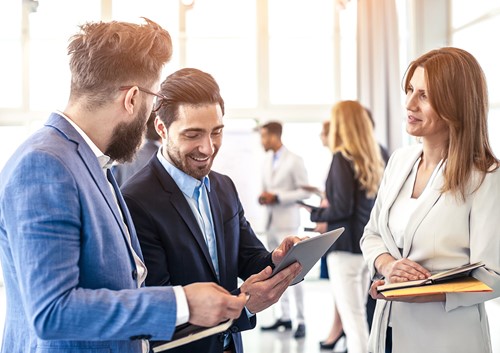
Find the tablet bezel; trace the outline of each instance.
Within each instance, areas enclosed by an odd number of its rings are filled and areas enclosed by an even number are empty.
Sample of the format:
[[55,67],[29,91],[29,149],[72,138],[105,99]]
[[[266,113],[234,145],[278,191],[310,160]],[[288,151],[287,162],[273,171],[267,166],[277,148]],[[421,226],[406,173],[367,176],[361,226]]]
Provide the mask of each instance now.
[[294,279],[291,284],[292,285],[296,284],[302,281],[306,275],[317,262],[337,240],[345,230],[344,226],[339,228],[317,235],[301,241],[297,243],[288,251],[283,259],[273,270],[271,277],[290,265],[295,262],[299,262],[302,266],[302,270]]

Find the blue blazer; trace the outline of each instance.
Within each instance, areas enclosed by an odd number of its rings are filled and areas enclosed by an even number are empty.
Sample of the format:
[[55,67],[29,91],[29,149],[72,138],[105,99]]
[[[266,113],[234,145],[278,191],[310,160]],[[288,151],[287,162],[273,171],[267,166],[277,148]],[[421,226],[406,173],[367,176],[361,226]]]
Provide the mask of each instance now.
[[[196,282],[215,282],[234,293],[238,293],[238,277],[246,279],[272,263],[271,255],[258,239],[247,221],[235,187],[230,178],[212,171],[209,175],[211,188],[209,199],[215,228],[219,265],[220,281],[217,279],[205,240],[192,211],[184,196],[173,179],[155,156],[146,166],[125,183],[122,189],[126,201],[134,220],[148,270],[147,285],[184,285]],[[223,336],[214,336],[171,350],[176,353],[183,352],[221,353],[223,349]],[[249,320],[244,310],[241,316],[230,330],[237,353],[243,352],[240,331],[255,327],[256,321],[254,316]]]
[[[94,153],[72,126],[60,115],[52,114],[45,125],[18,148],[0,174],[0,249],[7,299],[7,311],[1,351],[6,353],[55,352],[141,352],[141,339],[168,340],[175,329],[176,312],[175,296],[171,287],[137,288],[136,270],[119,211],[110,187]],[[142,256],[132,221],[125,207],[123,211],[130,233],[132,245],[138,255]]]

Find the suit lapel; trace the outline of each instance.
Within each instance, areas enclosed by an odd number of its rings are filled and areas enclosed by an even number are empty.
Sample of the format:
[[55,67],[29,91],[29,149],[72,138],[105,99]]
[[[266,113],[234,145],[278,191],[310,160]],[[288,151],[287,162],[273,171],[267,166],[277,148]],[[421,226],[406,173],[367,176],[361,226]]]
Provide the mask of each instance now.
[[[127,245],[132,263],[135,263],[133,257],[127,238],[126,230],[119,211],[118,206],[115,200],[106,177],[95,155],[82,137],[65,118],[53,113],[46,124],[55,128],[65,135],[70,140],[77,144],[77,151],[82,161],[85,165],[91,177],[102,194],[111,210],[116,221],[121,230],[123,238]],[[130,223],[131,224],[130,216],[128,215]]]
[[182,192],[179,188],[170,174],[166,171],[157,158],[154,158],[152,163],[157,177],[165,192],[165,197],[167,197],[172,205],[186,225],[202,253],[208,265],[211,269],[214,275],[214,278],[217,279],[216,273],[214,268],[212,262],[208,248],[201,230],[191,208],[185,198]]
[[381,216],[383,220],[383,224],[385,228],[385,232],[381,232],[385,242],[386,243],[391,254],[392,255],[397,258],[401,258],[404,254],[401,253],[395,242],[389,227],[389,212],[393,205],[403,186],[411,172],[412,168],[422,152],[421,148],[419,149],[415,149],[412,153],[405,157],[404,161],[395,166],[396,170],[393,172],[398,174],[390,179],[395,181],[387,186],[386,197],[384,200],[385,205],[381,211]]
[[[110,175],[110,179],[109,181],[112,185],[115,191],[118,204],[119,204],[125,223],[128,228],[129,236],[126,238],[130,238],[130,243],[136,253],[142,261],[144,261],[135,229],[132,219],[125,201],[121,193],[117,182],[111,170],[107,170]],[[123,227],[123,222],[120,221],[120,222]],[[124,228],[123,231],[127,231]]]
[[415,234],[417,229],[425,217],[442,195],[441,191],[444,181],[444,177],[440,169],[438,170],[436,175],[433,180],[430,180],[424,191],[419,197],[417,206],[414,212],[411,216],[404,233],[404,238],[403,257],[407,257],[409,255]]

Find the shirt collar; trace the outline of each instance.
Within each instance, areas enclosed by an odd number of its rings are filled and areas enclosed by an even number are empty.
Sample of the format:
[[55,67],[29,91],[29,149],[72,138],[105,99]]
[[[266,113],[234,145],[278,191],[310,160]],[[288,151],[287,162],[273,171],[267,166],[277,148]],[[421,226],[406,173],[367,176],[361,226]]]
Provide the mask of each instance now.
[[285,149],[285,147],[283,144],[274,154],[275,159],[279,159],[283,153]]
[[170,175],[172,177],[179,188],[186,196],[193,198],[196,194],[196,191],[203,183],[210,193],[210,180],[208,176],[204,176],[201,181],[187,174],[181,170],[174,166],[170,159],[165,157],[162,153],[163,146],[157,151],[157,157],[160,162],[164,168]]
[[55,112],[60,115],[66,119],[75,129],[81,136],[88,145],[98,160],[99,164],[102,169],[106,169],[111,167],[113,162],[110,157],[104,154],[95,144],[83,130],[73,121],[61,111]]

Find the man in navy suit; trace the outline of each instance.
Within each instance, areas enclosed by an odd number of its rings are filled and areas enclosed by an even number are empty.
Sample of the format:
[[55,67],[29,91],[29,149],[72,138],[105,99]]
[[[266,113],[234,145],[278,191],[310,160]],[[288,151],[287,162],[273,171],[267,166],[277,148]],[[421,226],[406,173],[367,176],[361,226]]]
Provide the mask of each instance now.
[[[164,97],[158,100],[154,110],[157,110],[156,128],[162,139],[162,147],[155,158],[127,182],[122,189],[136,226],[141,246],[149,272],[146,281],[147,285],[187,285],[193,282],[215,282],[234,294],[240,290],[251,295],[240,317],[225,335],[214,336],[180,347],[171,352],[198,352],[211,353],[234,352],[239,353],[243,351],[240,331],[255,327],[256,321],[255,314],[275,303],[298,273],[299,267],[296,263],[269,279],[272,266],[278,263],[288,248],[300,238],[292,236],[287,237],[274,252],[270,253],[258,239],[247,221],[234,184],[229,177],[210,170],[222,142],[224,105],[217,83],[211,75],[196,69],[186,68],[173,73],[162,83],[160,93]],[[243,284],[238,289],[238,278],[244,279]]]
[[147,272],[132,221],[117,185],[109,170],[112,160],[125,161],[131,158],[140,144],[145,124],[153,105],[154,92],[158,88],[162,67],[171,58],[172,49],[170,35],[157,24],[146,19],[143,25],[122,22],[86,23],[72,39],[68,48],[72,78],[69,102],[63,111],[53,112],[44,126],[19,147],[0,173],[0,252],[7,298],[7,310],[1,352],[10,353],[114,352],[137,353],[149,351],[147,339],[166,340],[171,338],[176,325],[188,322],[209,327],[225,319],[238,317],[248,298],[244,295],[235,296],[214,283],[194,284],[185,286],[142,288]]

